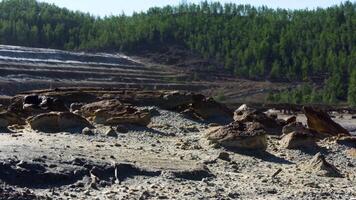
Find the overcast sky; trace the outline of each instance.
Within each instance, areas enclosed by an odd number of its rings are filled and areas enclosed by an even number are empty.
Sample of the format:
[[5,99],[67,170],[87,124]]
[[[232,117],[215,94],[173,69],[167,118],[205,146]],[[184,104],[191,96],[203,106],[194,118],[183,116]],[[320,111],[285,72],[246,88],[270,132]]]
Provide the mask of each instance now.
[[[88,12],[94,15],[100,16],[111,15],[117,15],[123,12],[129,15],[136,11],[144,11],[151,7],[155,6],[176,5],[183,1],[181,0],[39,0],[44,2],[53,3],[61,7],[65,7],[72,10],[79,10],[84,12]],[[302,9],[307,8],[312,9],[318,7],[327,7],[345,2],[345,0],[221,0],[218,2],[225,3],[230,2],[240,4],[250,4],[256,6],[260,6],[265,5],[272,8]],[[187,2],[197,3],[202,2],[199,0],[187,0]]]

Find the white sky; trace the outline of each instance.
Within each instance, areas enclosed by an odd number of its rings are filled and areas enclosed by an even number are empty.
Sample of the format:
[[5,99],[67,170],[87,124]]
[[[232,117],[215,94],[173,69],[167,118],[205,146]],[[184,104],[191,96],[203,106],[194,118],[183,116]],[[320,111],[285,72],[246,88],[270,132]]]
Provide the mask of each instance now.
[[[77,10],[90,13],[94,15],[100,16],[111,15],[118,15],[123,12],[129,15],[136,11],[144,11],[151,7],[157,6],[174,5],[178,4],[183,0],[38,0],[44,2],[53,3],[61,7],[65,7],[71,10]],[[303,9],[307,8],[311,9],[319,7],[327,7],[345,2],[345,0],[220,0],[221,3],[226,3],[230,2],[240,4],[250,4],[256,6],[260,6],[265,5],[271,8]],[[187,0],[187,2],[198,3],[202,0]]]

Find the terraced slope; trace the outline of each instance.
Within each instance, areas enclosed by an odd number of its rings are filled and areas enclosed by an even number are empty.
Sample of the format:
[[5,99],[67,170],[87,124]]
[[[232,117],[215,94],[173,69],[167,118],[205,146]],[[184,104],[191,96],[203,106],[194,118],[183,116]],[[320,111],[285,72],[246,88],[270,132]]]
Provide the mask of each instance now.
[[261,102],[265,100],[265,97],[268,92],[288,87],[286,84],[279,84],[267,82],[260,82],[238,79],[222,71],[211,72],[207,73],[196,68],[192,65],[181,66],[157,64],[146,56],[136,57],[129,57],[121,54],[109,53],[95,53],[71,52],[59,50],[0,45],[0,95],[13,95],[25,91],[37,89],[46,89],[60,87],[95,87],[132,88],[178,90],[197,91],[206,95],[215,97],[224,96],[223,100],[227,103]]
[[191,90],[204,88],[201,84],[197,84],[189,82],[181,83],[179,81],[188,80],[190,75],[174,68],[157,65],[145,64],[120,54],[109,54],[99,53],[95,54],[89,53],[79,53],[48,49],[42,49],[0,45],[0,75],[1,93],[10,95],[20,91],[31,89],[47,88],[63,86],[95,86],[118,87],[133,87],[167,89],[187,89]]

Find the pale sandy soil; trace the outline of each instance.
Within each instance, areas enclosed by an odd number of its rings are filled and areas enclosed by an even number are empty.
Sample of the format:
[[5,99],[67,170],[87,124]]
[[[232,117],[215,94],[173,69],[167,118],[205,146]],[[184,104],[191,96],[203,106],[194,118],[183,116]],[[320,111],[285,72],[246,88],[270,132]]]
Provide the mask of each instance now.
[[[44,167],[47,172],[60,174],[71,171],[78,179],[67,181],[47,179],[40,184],[36,184],[44,176],[29,176],[32,181],[24,180],[21,176],[16,178],[15,184],[4,181],[4,187],[10,187],[18,191],[23,191],[27,188],[36,195],[53,199],[343,199],[348,200],[356,196],[356,175],[355,171],[356,159],[351,157],[347,153],[349,147],[336,144],[332,142],[321,141],[318,148],[299,150],[288,150],[280,148],[276,137],[269,137],[267,152],[231,152],[220,148],[216,149],[208,146],[202,136],[208,125],[190,120],[177,113],[159,110],[160,115],[153,118],[151,129],[134,127],[127,134],[119,134],[118,138],[112,138],[101,134],[94,136],[64,133],[53,134],[37,133],[28,129],[18,133],[0,133],[0,160],[6,163],[11,159],[15,162],[24,161],[37,164],[34,168]],[[312,158],[318,152],[322,152],[328,161],[336,166],[344,176],[344,178],[323,177],[308,173],[303,170],[303,164]],[[116,181],[114,171],[107,170],[99,179],[96,185],[91,184],[90,173],[82,170],[83,166],[90,165],[100,169],[116,164],[128,163],[142,172],[127,168],[118,171],[120,181]],[[229,152],[231,161],[225,161],[217,158],[221,151]],[[349,116],[345,116],[341,123],[353,127],[354,121],[347,120]],[[275,177],[271,176],[280,168],[282,172]],[[98,127],[103,132],[108,127]],[[297,118],[303,121],[302,117]]]

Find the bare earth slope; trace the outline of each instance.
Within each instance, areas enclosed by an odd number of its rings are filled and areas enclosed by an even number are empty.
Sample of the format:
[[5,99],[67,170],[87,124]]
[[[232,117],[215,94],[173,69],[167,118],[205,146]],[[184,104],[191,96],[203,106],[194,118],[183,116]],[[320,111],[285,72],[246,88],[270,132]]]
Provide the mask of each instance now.
[[[53,88],[67,86],[91,86],[125,88],[133,87],[137,88],[199,91],[209,96],[224,96],[223,100],[230,102],[243,102],[246,100],[256,102],[260,102],[264,100],[269,91],[279,90],[288,86],[285,84],[279,84],[267,82],[259,82],[247,80],[237,79],[225,73],[205,73],[202,70],[198,71],[186,67],[170,65],[165,65],[153,63],[148,59],[141,57],[128,57],[122,54],[104,53],[79,53],[49,49],[30,48],[24,47],[0,45],[0,95],[13,95],[19,92],[37,89]],[[209,66],[200,66],[201,69]]]

